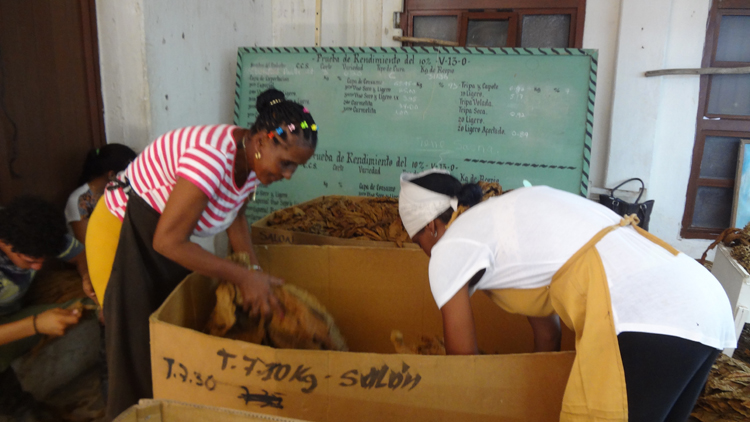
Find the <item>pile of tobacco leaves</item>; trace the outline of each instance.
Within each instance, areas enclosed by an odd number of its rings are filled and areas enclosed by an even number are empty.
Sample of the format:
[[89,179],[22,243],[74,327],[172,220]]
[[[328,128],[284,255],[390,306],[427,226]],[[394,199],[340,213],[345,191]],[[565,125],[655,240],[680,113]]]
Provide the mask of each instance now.
[[[410,238],[404,228],[398,212],[398,199],[387,197],[364,198],[341,196],[324,196],[315,201],[277,211],[267,220],[267,226],[279,229],[334,237],[346,239],[354,239],[395,242],[399,247],[411,242]],[[484,199],[502,194],[502,187],[496,183],[478,182],[483,191]]]
[[741,360],[728,357],[722,353],[718,357],[711,370],[704,390],[699,398],[691,416],[702,422],[750,421],[750,366]]

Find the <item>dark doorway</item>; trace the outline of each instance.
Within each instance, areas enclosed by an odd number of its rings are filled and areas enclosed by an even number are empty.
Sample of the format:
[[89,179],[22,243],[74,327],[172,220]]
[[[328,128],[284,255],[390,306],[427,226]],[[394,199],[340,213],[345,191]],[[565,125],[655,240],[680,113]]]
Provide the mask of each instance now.
[[75,188],[86,152],[105,143],[99,69],[96,23],[95,0],[0,0],[0,204],[6,203],[14,197],[23,194],[39,195],[63,207],[69,193]]

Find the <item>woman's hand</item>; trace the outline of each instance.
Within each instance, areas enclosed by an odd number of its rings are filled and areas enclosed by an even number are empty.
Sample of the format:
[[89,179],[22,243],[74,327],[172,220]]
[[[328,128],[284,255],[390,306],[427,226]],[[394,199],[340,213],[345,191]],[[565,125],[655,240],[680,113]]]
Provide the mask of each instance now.
[[84,274],[82,277],[82,286],[83,290],[87,297],[91,298],[95,303],[96,305],[100,307],[96,294],[92,285],[92,283],[88,274]]
[[64,335],[66,330],[71,326],[76,324],[80,321],[81,313],[79,310],[69,310],[58,308],[54,308],[37,315],[36,318],[36,330],[41,334],[45,334],[55,337]]
[[243,311],[250,309],[253,315],[261,314],[267,317],[277,312],[283,312],[279,304],[277,299],[271,290],[271,286],[283,284],[283,280],[259,271],[253,271],[247,270],[248,276],[241,281],[238,285],[243,297]]

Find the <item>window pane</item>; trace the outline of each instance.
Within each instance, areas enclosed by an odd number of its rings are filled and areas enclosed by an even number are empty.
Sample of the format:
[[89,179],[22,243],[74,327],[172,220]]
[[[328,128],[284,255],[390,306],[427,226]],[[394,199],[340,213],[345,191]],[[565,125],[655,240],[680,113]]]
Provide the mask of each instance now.
[[564,48],[569,46],[570,15],[525,15],[522,22],[521,47],[534,48]]
[[700,178],[735,179],[736,175],[736,168],[740,142],[740,138],[723,137],[707,136],[705,140],[702,160],[700,170]]
[[747,116],[750,115],[750,75],[713,75],[711,78],[708,107],[708,113],[711,114]]
[[468,25],[466,47],[506,47],[507,43],[509,20],[469,20]]
[[730,225],[732,202],[734,193],[732,188],[726,188],[698,186],[692,224],[693,227],[716,228],[721,229],[728,228]]
[[413,36],[420,38],[431,38],[449,41],[457,42],[457,16],[415,16],[413,21],[414,25]]
[[720,30],[716,53],[716,61],[742,61],[746,62],[750,61],[750,45],[747,41],[750,37],[750,16],[723,16],[720,23]]

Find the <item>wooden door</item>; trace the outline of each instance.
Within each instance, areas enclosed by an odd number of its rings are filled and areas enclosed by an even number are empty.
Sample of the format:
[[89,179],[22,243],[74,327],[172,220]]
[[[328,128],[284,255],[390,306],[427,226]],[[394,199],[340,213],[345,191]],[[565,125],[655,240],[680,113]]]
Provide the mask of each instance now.
[[75,188],[88,149],[104,145],[103,118],[99,72],[95,4],[95,0],[0,0],[0,204],[6,203],[19,194],[35,194],[63,206],[69,193]]

